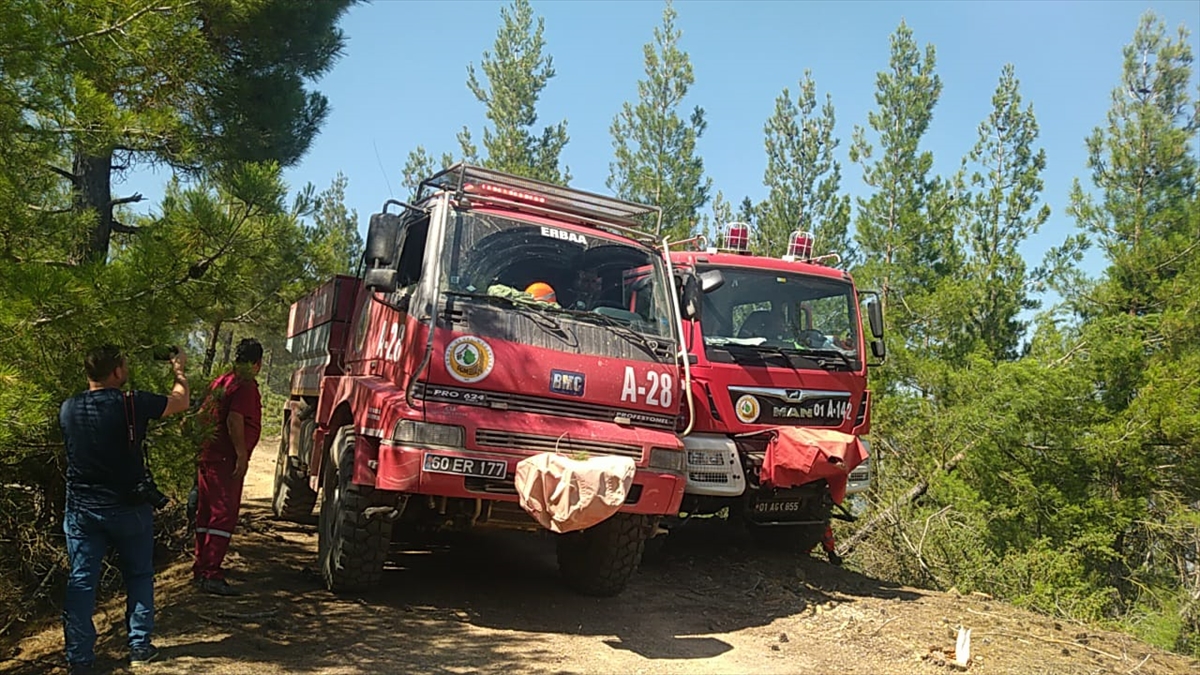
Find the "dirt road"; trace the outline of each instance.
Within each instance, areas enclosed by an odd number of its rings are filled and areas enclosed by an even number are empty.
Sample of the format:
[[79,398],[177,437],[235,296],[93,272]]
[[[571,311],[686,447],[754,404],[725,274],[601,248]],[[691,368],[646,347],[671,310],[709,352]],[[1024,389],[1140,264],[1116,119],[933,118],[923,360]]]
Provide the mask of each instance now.
[[[557,581],[551,537],[494,532],[455,536],[417,546],[397,545],[385,577],[386,587],[368,596],[340,598],[325,591],[315,570],[315,527],[271,521],[268,509],[275,447],[268,439],[253,458],[243,519],[230,558],[231,577],[247,594],[229,599],[198,594],[188,583],[190,560],[176,562],[159,575],[157,637],[164,659],[137,672],[161,674],[200,673],[329,675],[359,673],[690,673],[864,673],[950,673],[958,670],[945,659],[960,625],[972,629],[972,672],[1061,674],[1197,673],[1200,663],[1145,646],[1123,635],[1060,622],[975,596],[964,597],[892,586],[814,559],[762,555],[737,535],[713,528],[679,531],[661,559],[645,565],[630,588],[617,599],[581,598],[564,589]],[[61,631],[52,626],[25,638],[0,666],[0,673],[53,673],[61,662]],[[108,602],[97,619],[102,666],[122,674],[122,602]]]

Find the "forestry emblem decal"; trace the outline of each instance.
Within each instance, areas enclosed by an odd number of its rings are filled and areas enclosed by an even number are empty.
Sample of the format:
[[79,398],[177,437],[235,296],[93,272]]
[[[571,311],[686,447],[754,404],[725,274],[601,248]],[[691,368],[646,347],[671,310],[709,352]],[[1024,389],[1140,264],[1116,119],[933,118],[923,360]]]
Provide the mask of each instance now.
[[759,418],[761,410],[760,405],[756,397],[748,394],[738,398],[735,404],[735,413],[739,420],[747,424],[753,423]]
[[488,376],[494,367],[494,355],[490,346],[481,339],[474,336],[462,336],[450,342],[446,349],[445,356],[445,362],[447,370],[454,379],[464,383],[473,383],[482,380]]

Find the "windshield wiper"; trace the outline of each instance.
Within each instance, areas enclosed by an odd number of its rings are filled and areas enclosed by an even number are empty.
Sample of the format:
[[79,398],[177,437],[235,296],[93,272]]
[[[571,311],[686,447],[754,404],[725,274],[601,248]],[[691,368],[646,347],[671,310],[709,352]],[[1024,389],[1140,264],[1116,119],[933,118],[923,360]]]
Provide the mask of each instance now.
[[485,301],[491,304],[520,310],[543,328],[553,330],[563,335],[567,334],[560,320],[555,315],[546,312],[554,309],[548,306],[541,307],[537,305],[502,296],[471,292],[447,290],[444,294],[458,297],[462,297]]
[[816,363],[823,368],[827,368],[824,360],[811,357],[837,357],[850,369],[854,369],[854,363],[844,354],[835,350],[789,348],[764,344],[752,345],[743,345],[728,343],[719,347],[731,352],[735,349],[744,349],[775,354],[782,356],[789,366],[794,368],[790,357],[797,356]]
[[596,323],[618,329],[618,333],[628,339],[631,338],[646,349],[651,354],[658,357],[666,346],[633,329],[627,324],[618,319],[606,315],[593,312],[565,311],[570,317],[586,322]]

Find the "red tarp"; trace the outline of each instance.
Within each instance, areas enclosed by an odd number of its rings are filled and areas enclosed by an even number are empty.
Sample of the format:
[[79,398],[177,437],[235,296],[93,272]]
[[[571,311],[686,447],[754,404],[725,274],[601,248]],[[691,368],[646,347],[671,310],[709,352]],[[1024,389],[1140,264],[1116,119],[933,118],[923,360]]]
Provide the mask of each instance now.
[[799,427],[782,427],[772,431],[772,437],[768,444],[759,481],[765,486],[785,488],[803,485],[824,478],[829,483],[831,495],[836,504],[844,500],[847,484],[848,474],[869,456],[857,437],[833,430]]
[[636,470],[635,462],[628,457],[602,456],[578,460],[552,453],[539,453],[517,463],[514,481],[522,508],[532,516],[544,527],[556,533],[563,533],[588,528],[615,514],[624,503],[632,485]]

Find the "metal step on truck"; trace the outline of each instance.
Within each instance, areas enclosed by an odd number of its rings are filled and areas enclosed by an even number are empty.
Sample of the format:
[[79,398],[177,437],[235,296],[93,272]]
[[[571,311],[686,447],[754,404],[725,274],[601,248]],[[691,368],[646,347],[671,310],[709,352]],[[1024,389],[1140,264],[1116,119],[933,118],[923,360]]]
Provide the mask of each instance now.
[[[708,247],[703,237],[679,243],[688,249],[671,251],[671,259],[678,272],[706,276],[721,273],[721,287],[701,296],[701,306],[683,321],[684,345],[689,355],[694,409],[683,433],[688,483],[681,510],[685,519],[666,522],[677,527],[689,517],[711,517],[719,512],[743,523],[764,544],[806,552],[823,542],[832,562],[838,562],[832,546],[831,519],[854,517],[842,506],[846,496],[865,491],[870,484],[868,350],[877,365],[884,360],[883,321],[876,292],[858,291],[849,273],[828,265],[841,259],[835,254],[813,257],[813,235],[797,230],[790,235],[787,254],[779,258],[750,254],[752,229],[746,222],[727,224],[719,234],[720,247]],[[869,336],[863,332],[863,313],[868,318]],[[777,468],[798,461],[790,472]]]
[[690,393],[687,361],[681,357],[682,306],[698,307],[699,284],[672,273],[664,243],[642,232],[660,226],[659,209],[466,165],[456,165],[424,180],[412,205],[390,200],[371,218],[361,274],[334,278],[292,306],[288,327],[289,350],[300,361],[292,379],[275,477],[274,510],[280,518],[308,518],[319,499],[319,568],[328,587],[336,591],[365,589],[381,582],[393,531],[493,527],[544,530],[520,502],[514,477],[521,461],[544,452],[576,458],[630,458],[636,470],[618,512],[585,529],[555,535],[560,573],[567,584],[586,595],[615,595],[625,588],[660,517],[678,513],[685,486],[683,445],[675,431],[682,398]]

